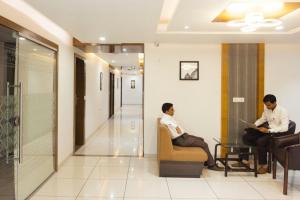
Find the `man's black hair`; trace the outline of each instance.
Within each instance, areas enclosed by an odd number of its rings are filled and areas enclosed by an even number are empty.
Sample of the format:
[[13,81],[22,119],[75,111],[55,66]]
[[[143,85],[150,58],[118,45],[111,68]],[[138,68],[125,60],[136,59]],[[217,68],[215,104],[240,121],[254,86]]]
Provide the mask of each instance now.
[[264,104],[265,103],[269,102],[273,104],[274,103],[276,102],[276,97],[274,95],[270,94],[267,95],[266,94],[264,98],[263,99]]
[[162,106],[162,112],[165,113],[172,107],[173,107],[173,104],[171,103],[164,103]]

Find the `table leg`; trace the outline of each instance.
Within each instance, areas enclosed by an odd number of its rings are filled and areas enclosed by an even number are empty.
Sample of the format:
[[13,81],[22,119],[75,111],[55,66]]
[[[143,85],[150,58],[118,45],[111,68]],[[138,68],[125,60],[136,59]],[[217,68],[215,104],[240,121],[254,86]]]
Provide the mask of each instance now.
[[225,156],[225,166],[224,170],[225,174],[225,177],[227,177],[228,169],[228,153],[226,153]]

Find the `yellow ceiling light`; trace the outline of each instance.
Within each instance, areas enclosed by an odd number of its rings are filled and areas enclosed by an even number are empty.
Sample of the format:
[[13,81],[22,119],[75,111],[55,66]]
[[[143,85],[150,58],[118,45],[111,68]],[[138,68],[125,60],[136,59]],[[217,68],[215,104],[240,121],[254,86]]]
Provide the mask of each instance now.
[[300,8],[300,2],[289,2],[285,3],[281,1],[272,0],[268,1],[252,1],[234,2],[228,5],[212,22],[227,22],[227,25],[233,27],[240,27],[241,32],[252,32],[262,27],[275,27],[279,26],[283,23],[279,18],[299,8]]
[[138,53],[139,65],[139,66],[143,67],[144,65],[144,53]]

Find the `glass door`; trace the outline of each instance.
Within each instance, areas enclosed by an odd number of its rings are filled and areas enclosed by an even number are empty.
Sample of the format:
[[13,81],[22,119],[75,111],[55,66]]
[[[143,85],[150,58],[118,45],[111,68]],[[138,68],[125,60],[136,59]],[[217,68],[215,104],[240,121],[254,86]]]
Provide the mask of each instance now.
[[57,94],[56,83],[56,52],[53,50],[20,36],[18,39],[18,80],[20,84],[21,92],[21,103],[20,148],[20,161],[18,165],[18,190],[17,195],[19,200],[23,200],[27,197],[51,175],[55,170],[55,144],[56,122],[56,99]]
[[17,83],[16,62],[16,54],[17,44],[16,37],[17,33],[7,28],[0,26],[0,200],[14,200],[17,189],[17,169],[15,167],[19,157],[18,145],[19,133],[19,119],[20,113],[19,106],[20,92]]

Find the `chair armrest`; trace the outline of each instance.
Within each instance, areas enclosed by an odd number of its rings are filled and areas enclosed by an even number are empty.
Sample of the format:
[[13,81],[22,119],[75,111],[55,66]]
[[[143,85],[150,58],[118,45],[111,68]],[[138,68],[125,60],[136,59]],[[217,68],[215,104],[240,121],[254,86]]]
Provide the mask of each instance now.
[[293,145],[299,144],[299,134],[292,134],[294,135],[290,135],[279,137],[275,137],[273,138],[273,142],[274,148],[280,148]]
[[284,148],[288,151],[299,151],[299,156],[300,154],[300,144],[294,144],[296,145],[291,145]]

